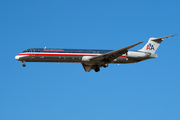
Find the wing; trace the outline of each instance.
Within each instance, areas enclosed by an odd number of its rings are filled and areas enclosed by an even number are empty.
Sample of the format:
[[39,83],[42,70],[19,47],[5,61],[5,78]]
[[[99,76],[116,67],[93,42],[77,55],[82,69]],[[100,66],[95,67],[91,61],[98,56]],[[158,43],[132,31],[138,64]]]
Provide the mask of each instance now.
[[118,57],[127,52],[127,50],[143,42],[138,42],[138,43],[131,45],[127,47],[116,50],[108,53],[97,56],[90,59],[90,61],[104,61],[110,63],[111,62]]
[[90,72],[93,68],[94,64],[88,64],[82,63],[82,65],[84,69],[86,72]]
[[129,51],[127,50],[141,43],[143,42],[138,42],[138,43],[122,48],[108,53],[97,56],[94,57],[89,60],[90,62],[89,64],[85,63],[82,63],[83,67],[85,70],[85,71],[89,72],[91,70],[96,68],[97,67],[102,67],[104,64],[109,63],[110,63],[115,59],[125,53]]

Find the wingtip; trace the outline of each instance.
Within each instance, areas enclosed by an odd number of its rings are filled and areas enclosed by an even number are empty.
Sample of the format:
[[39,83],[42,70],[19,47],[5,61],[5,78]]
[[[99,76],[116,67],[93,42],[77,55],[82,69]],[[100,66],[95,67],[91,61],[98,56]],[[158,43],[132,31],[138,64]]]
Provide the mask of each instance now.
[[173,35],[171,36],[173,37],[178,35],[179,34],[175,34]]
[[144,42],[142,41],[143,42],[138,42],[138,44],[140,44]]
[[177,36],[179,34],[175,34],[173,35],[167,36],[167,38]]

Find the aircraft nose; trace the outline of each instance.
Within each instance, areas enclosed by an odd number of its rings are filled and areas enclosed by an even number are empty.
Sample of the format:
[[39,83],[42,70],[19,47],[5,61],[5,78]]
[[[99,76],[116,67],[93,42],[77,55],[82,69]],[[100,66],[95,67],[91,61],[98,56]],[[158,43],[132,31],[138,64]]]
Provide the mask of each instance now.
[[19,60],[19,56],[15,56],[15,59],[18,60]]

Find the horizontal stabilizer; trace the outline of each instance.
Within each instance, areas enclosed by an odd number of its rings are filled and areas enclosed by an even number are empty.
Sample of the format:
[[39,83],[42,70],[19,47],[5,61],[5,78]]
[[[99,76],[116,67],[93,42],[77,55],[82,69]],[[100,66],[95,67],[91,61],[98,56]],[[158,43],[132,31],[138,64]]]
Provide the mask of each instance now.
[[163,42],[163,39],[176,36],[177,34],[173,35],[167,36],[164,37],[158,38],[156,38],[151,41],[162,40]]
[[150,38],[146,45],[140,50],[139,51],[145,52],[149,53],[154,54],[158,48],[160,44],[163,40],[163,39],[175,36],[178,34],[174,34],[176,35],[172,35],[158,38]]

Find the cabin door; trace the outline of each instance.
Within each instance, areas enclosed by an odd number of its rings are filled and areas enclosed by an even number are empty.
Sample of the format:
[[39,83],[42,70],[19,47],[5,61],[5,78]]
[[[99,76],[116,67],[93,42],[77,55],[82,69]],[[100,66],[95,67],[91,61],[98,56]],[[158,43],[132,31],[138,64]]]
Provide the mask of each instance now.
[[35,50],[32,50],[31,53],[33,59],[35,56]]

